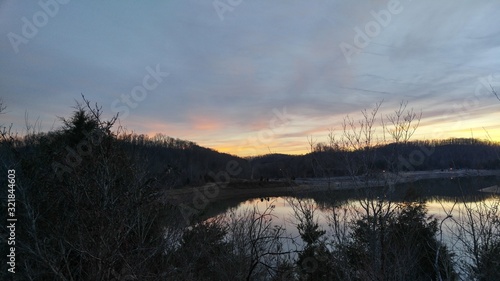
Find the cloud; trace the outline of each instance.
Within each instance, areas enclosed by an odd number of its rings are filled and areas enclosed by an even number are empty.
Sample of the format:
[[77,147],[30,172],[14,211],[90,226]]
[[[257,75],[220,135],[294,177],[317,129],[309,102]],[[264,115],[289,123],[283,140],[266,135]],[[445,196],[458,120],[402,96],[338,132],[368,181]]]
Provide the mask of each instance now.
[[[286,108],[294,119],[287,130],[275,136],[271,143],[275,152],[308,150],[302,143],[308,134],[328,135],[328,128],[337,128],[345,115],[359,116],[360,111],[384,99],[381,113],[388,114],[402,100],[408,100],[410,106],[423,112],[420,136],[430,136],[432,128],[448,126],[457,116],[457,112],[443,118],[443,111],[474,97],[479,78],[493,75],[495,84],[500,65],[500,28],[497,24],[500,6],[493,2],[441,1],[401,1],[400,13],[392,15],[389,23],[348,63],[339,46],[343,41],[353,45],[357,27],[363,30],[367,23],[374,20],[373,13],[387,9],[387,1],[360,1],[354,5],[345,1],[314,2],[296,1],[244,1],[220,19],[211,2],[181,1],[137,3],[130,1],[118,3],[92,1],[67,3],[28,43],[19,45],[19,54],[15,54],[6,34],[10,32],[22,33],[23,17],[30,19],[40,8],[37,3],[6,1],[0,5],[0,32],[5,37],[0,42],[0,96],[4,98],[10,110],[8,119],[22,127],[25,111],[40,117],[48,130],[57,116],[67,116],[82,92],[90,100],[99,103],[110,117],[113,101],[131,93],[134,87],[141,84],[148,66],[158,65],[170,75],[121,121],[123,125],[140,133],[160,132],[226,150],[234,149],[253,135],[268,128],[274,109]],[[494,127],[492,98],[483,95],[470,113],[473,122]],[[265,146],[258,152],[265,153]]]

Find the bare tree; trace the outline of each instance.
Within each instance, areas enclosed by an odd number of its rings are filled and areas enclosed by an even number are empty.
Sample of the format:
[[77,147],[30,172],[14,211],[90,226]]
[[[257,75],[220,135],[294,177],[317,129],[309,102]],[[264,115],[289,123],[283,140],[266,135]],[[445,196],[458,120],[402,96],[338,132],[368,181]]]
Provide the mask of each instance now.
[[[285,229],[281,226],[272,223],[273,219],[277,219],[273,213],[275,202],[271,201],[262,211],[255,207],[239,215],[232,213],[228,224],[229,234],[229,240],[234,247],[233,251],[240,260],[237,264],[241,264],[244,269],[240,271],[243,275],[235,279],[244,280],[260,280],[267,276],[273,276],[277,274],[281,264],[289,263],[290,259],[290,254],[297,251],[293,249],[294,238],[285,235]],[[285,242],[288,247],[283,247]]]
[[385,155],[384,157],[389,169],[397,174],[400,172],[398,163],[401,152],[401,145],[406,145],[417,129],[420,123],[422,112],[418,114],[414,112],[413,108],[407,109],[408,102],[403,100],[400,104],[398,109],[394,111],[394,113],[386,115],[385,118],[381,118],[381,122],[383,127],[383,133],[384,143],[392,143],[392,151],[390,155]]
[[452,219],[454,223],[449,227],[454,239],[458,242],[455,252],[459,253],[460,261],[460,268],[463,273],[468,275],[471,280],[497,280],[500,276],[496,266],[500,261],[499,255],[500,253],[500,199],[497,197],[492,197],[486,200],[468,202],[464,199],[459,203],[453,212],[448,211],[453,214]]
[[[382,175],[379,173],[384,169],[398,174],[399,168],[398,162],[401,155],[401,145],[407,144],[417,129],[420,123],[422,113],[416,113],[413,108],[408,108],[408,102],[402,101],[394,112],[378,118],[382,102],[376,103],[370,111],[366,109],[362,110],[362,118],[356,120],[349,116],[345,117],[342,124],[342,131],[338,139],[331,131],[329,135],[330,145],[332,149],[340,152],[342,163],[346,170],[348,175],[353,179],[352,184],[357,187],[363,187],[377,185],[384,185],[388,181],[393,181],[395,180],[386,178],[389,173]],[[389,144],[392,151],[390,155],[377,155],[377,148]],[[377,120],[380,120],[381,132],[376,132]]]
[[[352,220],[347,219],[348,210],[344,209],[334,208],[330,217],[330,225],[335,236],[332,243],[337,255],[346,255],[347,261],[352,249],[343,245],[350,245],[355,248],[359,245],[364,245],[356,251],[361,254],[356,259],[356,265],[339,262],[342,266],[338,276],[342,280],[356,279],[367,280],[421,280],[433,272],[438,276],[449,277],[453,275],[450,264],[444,265],[449,258],[447,250],[434,236],[437,231],[437,222],[426,222],[424,205],[396,204],[385,198],[391,189],[386,188],[376,191],[369,187],[387,184],[383,178],[378,178],[376,161],[385,161],[385,165],[393,170],[397,168],[395,162],[400,154],[399,145],[407,143],[414,134],[420,123],[421,115],[408,108],[408,103],[403,101],[395,112],[380,118],[383,131],[378,134],[375,131],[378,115],[382,102],[376,104],[371,111],[363,110],[361,119],[357,121],[347,115],[344,119],[340,139],[330,134],[330,146],[337,148],[342,152],[343,163],[348,173],[353,178],[353,187],[367,187],[362,190],[363,198],[356,203],[354,214],[349,214]],[[390,157],[376,155],[375,147],[392,143],[395,149]],[[404,240],[411,237],[423,239],[422,243],[427,243],[425,249],[416,250]],[[413,235],[411,224],[413,220],[417,220],[419,232]],[[356,277],[348,272],[356,271]],[[426,234],[425,238],[417,236]]]
[[[362,111],[363,118],[357,121],[349,116],[345,117],[342,124],[342,132],[340,138],[335,142],[335,137],[330,135],[330,144],[341,149],[345,167],[348,173],[353,179],[362,174],[366,176],[372,171],[373,167],[375,154],[373,150],[375,133],[375,125],[376,117],[381,106],[382,102],[380,102],[375,104],[371,111],[363,110]],[[358,180],[354,180],[354,184],[359,184]]]
[[385,132],[390,136],[390,141],[398,144],[401,143],[407,143],[413,135],[417,129],[420,123],[422,112],[418,114],[414,112],[413,108],[407,109],[408,101],[402,101],[398,109],[393,113],[385,116],[386,122],[382,117],[382,122],[384,129],[384,141],[386,141]]

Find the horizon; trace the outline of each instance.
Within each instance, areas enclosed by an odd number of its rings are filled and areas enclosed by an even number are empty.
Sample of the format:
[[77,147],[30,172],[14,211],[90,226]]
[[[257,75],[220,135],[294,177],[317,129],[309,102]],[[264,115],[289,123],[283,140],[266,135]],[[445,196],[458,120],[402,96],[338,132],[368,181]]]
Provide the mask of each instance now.
[[500,92],[500,27],[498,18],[500,4],[485,1],[457,3],[451,0],[439,2],[400,0],[356,2],[356,6],[337,0],[328,3],[244,1],[184,1],[136,3],[131,2],[107,3],[92,1],[43,0],[38,2],[3,1],[0,5],[0,30],[4,37],[0,42],[0,96],[8,110],[0,116],[0,124],[12,124],[22,135],[26,112],[30,124],[39,123],[41,131],[46,132],[62,126],[57,117],[70,117],[75,101],[81,101],[81,93],[92,103],[102,106],[105,119],[119,113],[120,125],[130,131],[152,137],[158,133],[193,142],[220,152],[246,157],[273,153],[299,155],[309,153],[308,138],[325,143],[332,128],[340,135],[342,119],[347,115],[358,120],[363,109],[370,111],[377,103],[383,101],[379,114],[383,117],[397,109],[402,101],[423,117],[411,140],[444,140],[452,138],[472,138],[500,142],[500,101],[493,91]]

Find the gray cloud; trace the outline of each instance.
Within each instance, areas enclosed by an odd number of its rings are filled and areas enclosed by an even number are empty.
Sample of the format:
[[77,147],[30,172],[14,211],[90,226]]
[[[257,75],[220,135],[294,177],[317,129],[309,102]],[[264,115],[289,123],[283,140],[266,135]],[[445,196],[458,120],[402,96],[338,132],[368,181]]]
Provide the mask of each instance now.
[[[25,3],[6,1],[0,5],[0,32],[4,39],[0,41],[0,93],[9,107],[9,114],[4,119],[23,125],[25,111],[42,119],[48,130],[57,115],[66,116],[82,92],[90,100],[98,102],[111,115],[112,103],[141,83],[146,73],[146,67],[158,65],[171,74],[120,122],[129,128],[144,133],[165,129],[164,133],[195,140],[209,146],[227,145],[226,139],[234,140],[265,128],[275,109],[287,108],[301,127],[282,134],[283,145],[302,135],[339,123],[345,114],[353,114],[382,100],[386,107],[396,106],[400,100],[408,100],[411,106],[423,111],[423,125],[446,121],[439,115],[448,108],[473,96],[480,78],[500,72],[500,27],[498,18],[500,4],[488,1],[400,1],[402,12],[391,16],[391,22],[379,32],[361,52],[352,56],[352,62],[348,64],[338,44],[344,42],[353,44],[356,26],[363,30],[367,23],[374,20],[371,11],[378,12],[387,8],[388,1],[358,1],[355,5],[342,1],[316,2],[294,1],[245,1],[224,14],[221,20],[210,1],[193,1],[180,1],[139,3],[128,1],[117,3],[94,1],[76,2],[60,5],[58,13],[48,21],[28,43],[19,45],[19,54],[15,53],[8,38],[10,31],[22,36],[23,16],[31,20],[34,13],[41,10],[36,2]],[[493,97],[482,97],[474,109],[474,119],[487,119],[496,108],[490,106]]]

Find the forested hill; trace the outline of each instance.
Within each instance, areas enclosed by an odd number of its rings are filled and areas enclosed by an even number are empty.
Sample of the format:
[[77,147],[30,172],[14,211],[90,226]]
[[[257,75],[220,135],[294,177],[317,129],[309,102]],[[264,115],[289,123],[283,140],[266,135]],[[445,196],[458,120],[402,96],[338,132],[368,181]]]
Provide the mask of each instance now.
[[[346,169],[347,163],[359,161],[361,152],[344,151],[320,145],[316,146],[313,152],[303,155],[270,154],[245,158],[218,152],[212,149],[200,146],[193,142],[170,137],[159,133],[153,137],[135,134],[121,134],[116,137],[116,141],[137,165],[148,170],[158,184],[176,188],[189,185],[199,185],[209,182],[221,180],[218,176],[222,175],[237,179],[252,179],[257,180],[280,179],[284,178],[342,176],[350,174]],[[390,144],[373,148],[368,151],[371,166],[373,171],[393,170],[397,169],[401,171],[416,170],[469,169],[500,169],[500,145],[496,143],[470,139],[450,139],[431,141],[416,141],[405,144]],[[43,143],[60,133],[52,132],[32,136],[27,140],[18,139],[17,144],[20,151],[35,151],[38,144]],[[63,158],[67,150],[62,146],[58,146]],[[361,169],[359,173],[365,172]]]
[[170,137],[162,134],[158,134],[153,137],[149,137],[145,135],[129,134],[120,135],[118,140],[126,151],[143,159],[149,170],[152,174],[156,175],[159,181],[176,187],[188,185],[196,185],[219,180],[216,175],[222,172],[227,172],[229,167],[233,178],[249,178],[248,160],[225,153],[221,153],[209,148],[202,147],[193,142]]
[[[500,169],[500,144],[492,142],[473,139],[456,138],[456,139],[425,141],[415,141],[404,144],[389,144],[362,151],[344,151],[340,149],[335,149],[322,145],[317,145],[311,153],[299,156],[278,154],[270,154],[252,158],[251,163],[255,174],[264,177],[318,177],[347,175],[346,165],[350,162],[360,161],[365,158],[372,170],[377,171],[389,170],[410,171],[455,169]],[[360,173],[365,172],[360,169]]]
[[[145,159],[150,171],[166,184],[172,184],[177,187],[188,185],[196,185],[217,180],[216,175],[223,172],[233,178],[261,180],[284,178],[338,176],[347,175],[346,161],[356,161],[359,157],[358,152],[348,152],[340,150],[330,149],[324,146],[317,146],[313,152],[303,155],[270,154],[259,156],[243,158],[202,147],[193,142],[173,138],[160,134],[153,137],[130,134],[120,136],[119,141],[128,152]],[[500,145],[496,143],[470,139],[450,139],[431,141],[416,141],[405,144],[391,144],[373,148],[370,152],[373,170],[377,171],[398,169],[402,171],[414,170],[459,169],[500,169]]]

